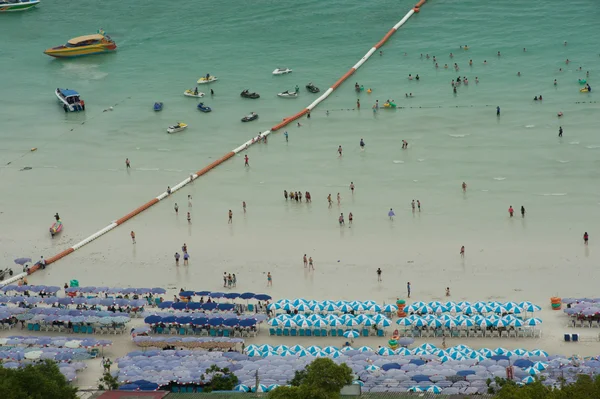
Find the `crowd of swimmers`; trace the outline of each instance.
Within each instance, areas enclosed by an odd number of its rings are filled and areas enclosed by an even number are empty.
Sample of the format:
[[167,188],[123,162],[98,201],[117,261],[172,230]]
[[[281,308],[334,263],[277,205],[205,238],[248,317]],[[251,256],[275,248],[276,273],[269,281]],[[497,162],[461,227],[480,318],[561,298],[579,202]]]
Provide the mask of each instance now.
[[[297,203],[302,201],[303,194],[299,191],[297,192],[291,191],[288,194],[288,190],[284,190],[284,196],[285,200],[288,200],[288,198],[293,201],[294,199]],[[312,202],[310,192],[306,191],[304,195],[305,200],[307,203]]]

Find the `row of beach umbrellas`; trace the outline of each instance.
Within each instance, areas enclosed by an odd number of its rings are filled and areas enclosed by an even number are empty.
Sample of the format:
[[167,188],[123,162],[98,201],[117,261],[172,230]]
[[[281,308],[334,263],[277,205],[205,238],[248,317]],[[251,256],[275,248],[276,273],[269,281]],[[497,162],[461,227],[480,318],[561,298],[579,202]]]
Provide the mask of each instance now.
[[232,300],[235,299],[242,299],[247,301],[252,300],[263,301],[267,301],[272,299],[271,295],[263,294],[257,294],[249,292],[243,293],[227,292],[229,293],[206,291],[192,291],[188,290],[186,291],[182,291],[178,293],[178,296],[183,297],[195,297],[193,296],[216,298],[216,299],[223,298]]
[[90,338],[82,339],[84,340],[65,337],[33,336],[11,336],[6,338],[0,338],[0,345],[5,346],[11,346],[26,345],[29,347],[54,347],[59,348],[63,347],[72,349],[77,348],[85,348],[104,347],[112,345],[112,341],[108,340],[102,340]]
[[181,316],[177,317],[173,315],[163,316],[154,315],[145,317],[144,322],[149,325],[166,324],[191,325],[196,325],[201,326],[208,325],[217,327],[221,326],[234,327],[238,326],[247,327],[255,326],[258,322],[256,318],[249,318],[229,317],[231,318],[213,317],[209,318],[202,315],[195,316],[191,314],[188,316]]
[[94,305],[99,306],[103,306],[140,307],[147,304],[146,300],[140,299],[136,300],[119,298],[103,298],[97,297],[93,298],[77,297],[61,297],[61,298],[54,296],[49,297],[29,296],[0,296],[0,303],[15,304],[22,302],[28,304],[42,304],[51,305],[55,304],[66,305],[85,305],[90,306]]
[[162,295],[166,293],[166,290],[158,287],[154,288],[124,288],[120,287],[90,286],[86,286],[84,287],[72,287],[65,289],[66,293],[100,294],[131,295],[135,294],[140,295],[147,295],[151,294],[156,295]]
[[314,312],[314,313],[329,312],[340,312],[344,313],[353,311],[358,313],[371,312],[379,313],[380,312],[390,313],[398,311],[398,307],[392,304],[380,305],[375,302],[370,300],[366,301],[346,301],[342,300],[338,301],[324,300],[326,301],[307,300],[299,298],[294,300],[286,299],[282,299],[273,303],[268,306],[269,310],[276,312],[279,311],[292,311],[296,310],[303,313]]
[[[570,301],[571,298],[567,298],[562,301],[569,300],[570,307],[565,308],[563,312],[569,315],[573,315],[594,316],[600,314],[600,303],[598,302],[578,300]],[[586,299],[585,297],[581,299]]]
[[191,349],[195,349],[199,348],[207,350],[227,350],[234,347],[238,344],[243,343],[243,340],[238,338],[206,337],[160,337],[138,336],[133,338],[133,342],[140,347],[154,347],[163,348],[169,346],[183,347]]
[[26,291],[30,293],[36,293],[44,292],[50,294],[54,294],[58,292],[61,288],[57,286],[33,285],[11,285],[13,284],[4,286],[0,289],[3,293],[12,292],[22,293]]
[[218,303],[212,302],[208,303],[190,302],[179,302],[165,301],[158,304],[158,308],[163,309],[188,310],[214,310],[227,311],[232,310],[236,307],[234,304],[226,303]]
[[346,314],[339,316],[331,314],[324,316],[314,314],[307,316],[299,314],[293,315],[283,314],[273,318],[268,321],[269,325],[274,327],[293,328],[297,327],[304,328],[308,328],[313,327],[317,328],[334,327],[340,327],[344,326],[349,327],[362,326],[367,327],[378,326],[383,328],[391,326],[392,321],[382,314],[376,314],[371,317],[361,314],[357,316]]
[[212,312],[208,313],[204,311],[195,312],[183,311],[146,311],[142,313],[142,317],[154,316],[167,317],[171,316],[178,317],[190,317],[195,318],[200,317],[209,318],[209,319],[217,317],[225,319],[234,318],[239,318],[240,320],[247,319],[254,319],[260,322],[266,321],[268,317],[263,313],[249,314],[239,314],[232,312]]

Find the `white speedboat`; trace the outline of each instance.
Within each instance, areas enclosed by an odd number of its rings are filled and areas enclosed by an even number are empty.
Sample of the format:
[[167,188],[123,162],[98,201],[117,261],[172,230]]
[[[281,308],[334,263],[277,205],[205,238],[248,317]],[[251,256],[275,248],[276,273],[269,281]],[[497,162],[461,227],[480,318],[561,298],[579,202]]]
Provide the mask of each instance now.
[[205,93],[189,89],[184,92],[185,97],[186,96],[200,98],[204,97],[205,95]]
[[55,94],[60,102],[65,112],[85,111],[85,103],[80,97],[79,93],[74,90],[57,88],[55,91]]
[[167,132],[168,133],[170,134],[180,132],[186,129],[188,126],[187,124],[183,123],[180,122],[175,125],[171,126],[168,127]]
[[278,68],[273,71],[273,75],[278,75],[287,74],[292,72],[292,69],[286,68]]
[[279,97],[286,98],[296,98],[298,95],[298,93],[294,92],[285,91],[277,94]]
[[209,75],[208,77],[202,77],[196,82],[199,84],[205,84],[217,81],[218,79],[217,77]]

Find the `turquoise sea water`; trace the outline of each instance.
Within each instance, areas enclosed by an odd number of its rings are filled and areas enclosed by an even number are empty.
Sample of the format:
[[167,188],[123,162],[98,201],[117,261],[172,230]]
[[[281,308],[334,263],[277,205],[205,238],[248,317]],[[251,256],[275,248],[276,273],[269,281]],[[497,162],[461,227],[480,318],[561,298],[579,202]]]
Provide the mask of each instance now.
[[[566,241],[579,244],[581,235],[600,214],[598,107],[594,93],[582,94],[577,80],[590,71],[588,81],[594,89],[600,60],[595,40],[600,32],[597,20],[600,9],[595,1],[516,1],[495,2],[442,0],[429,2],[383,48],[383,56],[375,55],[299,127],[289,126],[290,142],[286,143],[280,133],[248,151],[252,168],[244,171],[242,158],[235,159],[194,183],[195,219],[208,229],[194,232],[207,244],[226,247],[204,255],[213,259],[261,242],[264,237],[310,239],[313,248],[359,244],[363,248],[401,241],[406,250],[423,238],[450,242],[451,251],[465,241],[490,238],[480,246],[507,241],[512,245]],[[153,1],[136,4],[109,0],[63,3],[48,1],[32,12],[0,16],[0,36],[8,39],[0,47],[0,66],[7,76],[0,85],[4,94],[0,135],[0,177],[7,193],[0,198],[5,235],[2,252],[5,259],[42,252],[49,255],[88,236],[279,121],[301,110],[318,96],[303,89],[310,80],[324,91],[352,66],[414,5],[407,1],[338,1],[177,3],[177,8]],[[117,53],[71,60],[55,60],[41,52],[72,37],[95,32],[102,27],[119,45]],[[337,213],[322,206],[327,193],[348,195],[347,186],[353,180],[361,196],[342,208],[365,226],[354,242],[336,232]],[[172,231],[192,235],[163,211],[175,203],[186,204],[184,193],[137,220],[137,229],[149,229],[158,241],[181,240]],[[228,208],[237,208],[246,199],[255,217],[252,229],[240,231],[244,244],[234,240],[232,232],[219,230]],[[208,115],[196,111],[197,100],[181,95],[207,72],[219,77],[219,82],[198,89],[217,92],[203,101],[214,110]],[[87,112],[65,114],[54,99],[55,87],[78,89],[87,105]],[[403,224],[413,198],[423,201],[425,218],[407,220],[407,229],[385,230],[387,209],[393,207]],[[312,192],[314,204],[310,207],[281,206],[283,189]],[[522,228],[505,222],[506,209],[524,204],[533,220]],[[49,242],[47,229],[58,210],[67,226],[60,240]],[[370,112],[375,100],[394,99],[404,109]],[[354,81],[374,90],[373,94],[361,93],[362,110],[355,111]],[[166,135],[166,127],[180,120],[190,125],[183,134]],[[457,76],[467,76],[471,82],[453,94],[449,82]],[[301,86],[299,99],[279,99],[275,93]],[[261,93],[260,100],[241,99],[239,93],[245,88]],[[240,118],[253,110],[261,116],[258,121],[242,125]],[[173,251],[156,246],[145,254],[151,259]],[[291,75],[272,76],[275,67],[293,67]],[[127,232],[101,239],[115,247]],[[155,100],[166,103],[161,113],[151,111]],[[462,180],[469,184],[468,198],[459,191]],[[124,172],[124,158],[132,160],[133,171]],[[336,158],[337,145],[345,147],[343,159]],[[363,153],[357,146],[361,136],[368,144]],[[402,138],[410,143],[409,151],[400,150]],[[438,56],[438,70],[426,54]],[[408,81],[407,74],[420,75],[421,81]],[[564,138],[557,139],[558,126],[564,126]],[[501,118],[496,118],[495,106],[503,108]],[[460,67],[458,74],[450,67],[456,62]],[[543,103],[531,100],[542,93]]]

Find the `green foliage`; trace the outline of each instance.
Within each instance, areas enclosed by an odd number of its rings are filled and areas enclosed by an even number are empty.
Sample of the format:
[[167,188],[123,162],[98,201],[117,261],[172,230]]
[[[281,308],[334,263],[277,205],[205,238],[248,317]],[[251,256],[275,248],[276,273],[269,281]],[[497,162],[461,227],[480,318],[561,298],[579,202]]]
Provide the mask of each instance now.
[[207,369],[206,374],[212,375],[212,379],[210,383],[204,387],[204,392],[221,391],[231,391],[239,382],[238,378],[227,368],[222,369],[216,366],[217,365],[213,365]]
[[291,387],[281,387],[269,392],[268,399],[335,399],[340,397],[339,393],[342,387],[352,382],[352,370],[345,363],[338,365],[328,358],[321,358],[315,360],[304,369],[296,372],[294,378],[290,381]]
[[543,385],[542,380],[536,380],[534,383],[523,386],[519,386],[514,382],[496,378],[497,390],[497,398],[502,399],[583,399],[600,398],[600,375],[593,378],[588,375],[580,375],[575,383],[568,385],[563,385],[559,388],[554,389]]
[[118,389],[119,385],[118,379],[117,378],[112,376],[109,372],[105,372],[99,382],[98,387],[99,390],[113,390]]
[[7,369],[0,367],[0,398],[5,399],[77,399],[76,393],[77,389],[70,386],[55,363],[50,361],[45,362],[19,369]]

